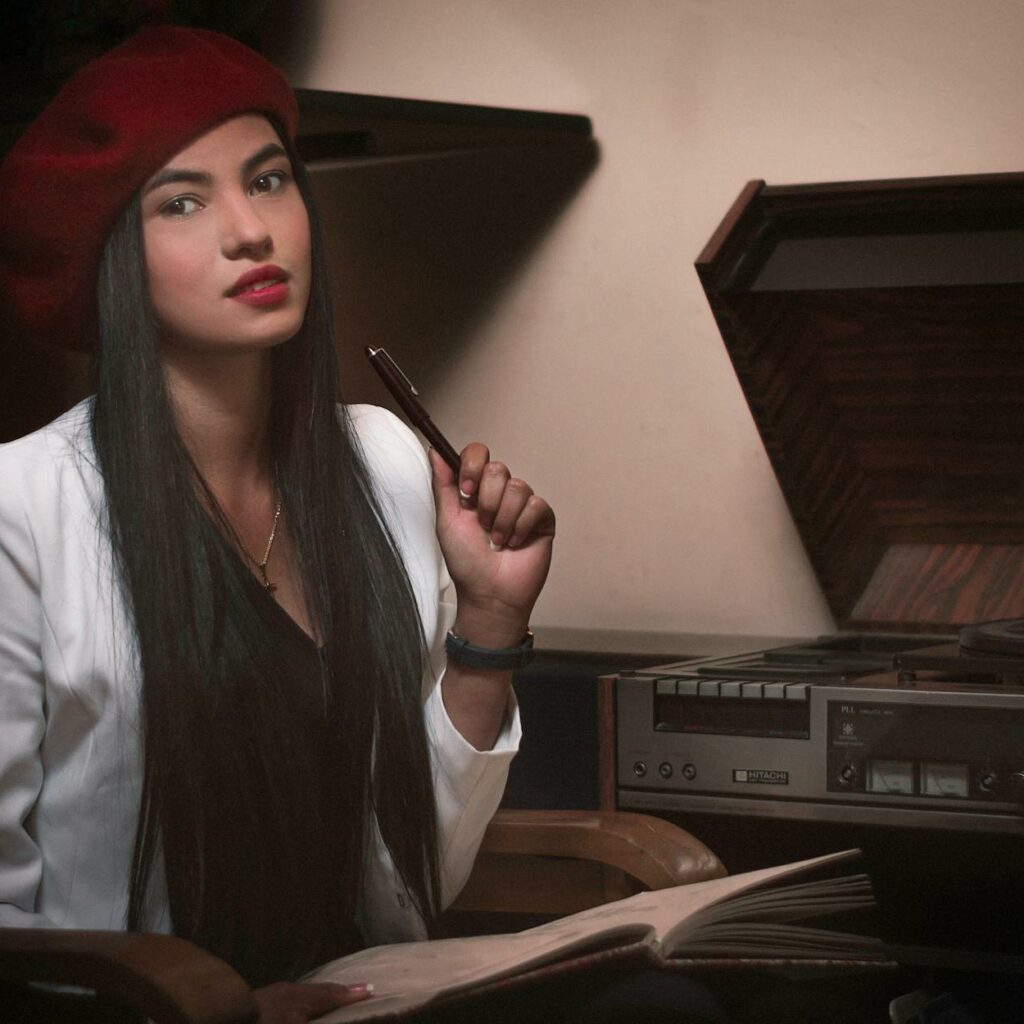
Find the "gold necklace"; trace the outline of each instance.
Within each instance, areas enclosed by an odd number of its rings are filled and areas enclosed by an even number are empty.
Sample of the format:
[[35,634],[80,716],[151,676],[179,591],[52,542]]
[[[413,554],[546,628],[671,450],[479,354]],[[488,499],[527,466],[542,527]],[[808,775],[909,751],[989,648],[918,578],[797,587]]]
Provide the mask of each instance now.
[[239,537],[239,543],[247,558],[254,564],[261,574],[263,587],[271,594],[276,591],[277,585],[270,581],[267,574],[267,566],[276,535],[282,510],[282,501],[280,496],[277,501],[273,522],[262,560],[257,561]]

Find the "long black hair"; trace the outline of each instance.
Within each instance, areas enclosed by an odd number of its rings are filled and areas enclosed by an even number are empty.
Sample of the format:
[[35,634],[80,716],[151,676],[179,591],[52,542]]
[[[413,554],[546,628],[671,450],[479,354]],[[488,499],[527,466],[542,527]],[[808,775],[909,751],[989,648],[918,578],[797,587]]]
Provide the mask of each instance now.
[[165,385],[155,322],[147,294],[138,199],[128,205],[107,242],[99,287],[101,338],[91,430],[104,480],[115,565],[134,624],[141,677],[142,793],[129,893],[128,928],[145,927],[147,907],[162,866],[174,931],[229,960],[252,985],[294,976],[358,943],[355,921],[375,819],[408,893],[432,930],[440,901],[437,823],[420,694],[425,661],[423,638],[412,589],[341,403],[322,235],[303,163],[277,125],[310,217],[313,275],[306,318],[298,335],[273,349],[269,440],[286,522],[293,538],[306,601],[321,645],[268,627],[268,600],[225,536],[227,524],[180,438]]

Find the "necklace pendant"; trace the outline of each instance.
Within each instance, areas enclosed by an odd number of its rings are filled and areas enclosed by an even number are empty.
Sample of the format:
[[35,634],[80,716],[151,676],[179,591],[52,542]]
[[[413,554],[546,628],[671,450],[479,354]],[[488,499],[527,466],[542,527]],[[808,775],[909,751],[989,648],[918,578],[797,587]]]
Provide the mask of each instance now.
[[282,509],[282,502],[279,497],[276,507],[272,526],[262,561],[257,561],[236,535],[237,542],[241,550],[258,571],[261,578],[261,584],[268,593],[273,594],[277,589],[277,585],[272,583],[268,578],[267,567],[274,542]]

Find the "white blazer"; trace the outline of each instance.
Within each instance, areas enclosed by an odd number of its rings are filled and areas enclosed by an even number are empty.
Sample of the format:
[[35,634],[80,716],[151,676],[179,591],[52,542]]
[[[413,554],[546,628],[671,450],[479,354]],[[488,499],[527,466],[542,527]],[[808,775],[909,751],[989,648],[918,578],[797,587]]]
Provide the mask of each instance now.
[[[140,798],[141,754],[137,730],[140,680],[132,624],[114,577],[103,490],[89,431],[89,399],[43,429],[0,448],[0,926],[124,929],[129,873]],[[445,634],[454,619],[454,592],[436,541],[429,464],[415,436],[390,412],[371,406],[352,406],[348,410],[412,584],[430,650],[430,666],[423,692],[440,831],[444,899],[450,903],[468,877],[484,828],[497,807],[520,736],[519,716],[512,699],[505,727],[493,751],[479,752],[466,742],[450,722],[441,699]],[[365,937],[372,944],[426,937],[422,926],[375,829],[360,914]],[[170,930],[162,878],[155,887],[146,925],[153,930]]]

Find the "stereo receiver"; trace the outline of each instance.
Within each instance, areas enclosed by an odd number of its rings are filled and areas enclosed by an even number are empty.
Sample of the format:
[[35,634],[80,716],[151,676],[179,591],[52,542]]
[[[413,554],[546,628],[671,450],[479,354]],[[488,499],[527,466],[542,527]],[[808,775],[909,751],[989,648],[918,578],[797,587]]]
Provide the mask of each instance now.
[[[871,824],[1024,832],[1024,660],[1015,653],[970,650],[946,637],[849,634],[734,657],[698,659],[622,674],[616,678],[617,801],[624,809],[688,811]],[[1008,632],[1004,623],[992,625],[988,633]]]

